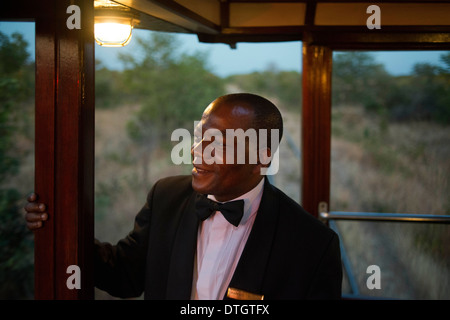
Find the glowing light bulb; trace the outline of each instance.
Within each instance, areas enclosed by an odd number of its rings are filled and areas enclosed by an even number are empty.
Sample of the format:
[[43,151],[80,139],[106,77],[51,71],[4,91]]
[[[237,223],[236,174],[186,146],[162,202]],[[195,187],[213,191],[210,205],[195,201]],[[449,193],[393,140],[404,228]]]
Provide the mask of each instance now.
[[110,47],[121,47],[126,45],[130,42],[132,35],[132,30],[133,28],[130,23],[103,22],[96,22],[94,27],[95,39],[97,43],[101,46]]

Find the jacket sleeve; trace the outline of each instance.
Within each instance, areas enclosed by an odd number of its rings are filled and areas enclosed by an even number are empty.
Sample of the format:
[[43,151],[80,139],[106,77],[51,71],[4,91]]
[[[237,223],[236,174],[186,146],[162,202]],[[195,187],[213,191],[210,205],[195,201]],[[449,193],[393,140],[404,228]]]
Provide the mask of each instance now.
[[342,267],[340,251],[339,237],[334,232],[329,244],[324,252],[320,263],[314,275],[310,289],[308,293],[308,299],[341,299],[342,281]]
[[135,217],[134,228],[125,238],[120,240],[115,246],[95,240],[94,256],[94,282],[96,287],[107,292],[113,296],[123,298],[139,297],[144,290],[145,278],[145,266],[148,244],[151,215],[150,205],[153,198],[155,186],[149,194],[145,205]]

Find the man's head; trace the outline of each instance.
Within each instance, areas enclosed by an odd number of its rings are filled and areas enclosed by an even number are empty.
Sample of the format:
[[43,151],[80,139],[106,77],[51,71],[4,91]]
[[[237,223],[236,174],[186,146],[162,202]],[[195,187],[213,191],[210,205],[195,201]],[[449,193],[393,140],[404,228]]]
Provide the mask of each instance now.
[[[234,147],[234,161],[226,161],[222,164],[215,163],[207,164],[204,160],[199,164],[194,164],[192,185],[197,192],[214,195],[220,201],[226,201],[237,197],[247,192],[257,185],[262,178],[260,173],[262,168],[269,165],[259,159],[254,163],[248,161],[249,147],[246,143],[246,156],[247,161],[243,164],[236,161],[237,152],[234,141],[226,141],[226,129],[241,129],[245,131],[253,128],[258,134],[260,129],[267,129],[267,149],[269,155],[276,151],[271,149],[271,130],[278,130],[279,139],[281,139],[283,128],[282,117],[275,105],[266,99],[253,94],[241,93],[222,96],[213,101],[204,111],[201,122],[200,141],[195,142],[191,151],[192,157],[203,157],[203,151],[212,141],[205,141],[204,132],[210,129],[216,129],[222,133],[223,141],[219,141],[223,146],[223,153],[226,154],[226,145],[232,143]],[[277,149],[278,143],[272,148]]]

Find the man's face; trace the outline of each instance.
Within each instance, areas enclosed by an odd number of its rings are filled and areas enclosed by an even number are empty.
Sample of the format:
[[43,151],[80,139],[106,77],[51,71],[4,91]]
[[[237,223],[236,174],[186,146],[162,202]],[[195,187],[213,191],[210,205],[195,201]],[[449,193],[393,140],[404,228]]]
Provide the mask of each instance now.
[[[218,201],[226,201],[237,197],[249,191],[261,180],[260,169],[260,165],[256,164],[249,164],[247,155],[245,164],[238,164],[236,160],[237,152],[236,144],[232,141],[227,143],[233,143],[235,159],[232,163],[226,163],[226,129],[242,129],[245,131],[251,127],[252,120],[254,115],[252,110],[246,106],[237,104],[231,105],[214,101],[207,108],[203,114],[201,122],[201,133],[197,133],[196,135],[202,134],[194,143],[191,153],[194,160],[194,167],[192,171],[192,185],[195,191],[204,194],[210,194],[215,196]],[[222,141],[216,141],[217,146],[223,145],[223,165],[214,161],[209,165],[204,158],[207,153],[203,152],[210,143],[214,143],[214,137],[209,141],[205,141],[204,132],[209,129],[216,129],[222,133]],[[201,157],[201,164],[196,164],[199,159],[194,159]],[[197,143],[203,139],[201,146]],[[248,153],[248,147],[245,152]]]

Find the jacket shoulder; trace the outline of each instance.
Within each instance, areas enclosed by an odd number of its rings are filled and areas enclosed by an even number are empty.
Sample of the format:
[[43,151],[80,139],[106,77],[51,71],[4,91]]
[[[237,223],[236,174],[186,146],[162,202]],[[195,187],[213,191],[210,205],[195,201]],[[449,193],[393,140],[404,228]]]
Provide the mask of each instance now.
[[178,175],[176,176],[171,176],[159,179],[155,184],[158,188],[172,188],[177,185],[177,188],[191,188],[192,183],[192,179],[191,175]]
[[[314,216],[308,212],[299,204],[276,187],[272,186],[275,193],[279,200],[279,212],[281,221],[288,222],[287,227],[303,230],[308,234],[316,238],[324,237],[328,239],[335,236],[335,232],[327,226]],[[309,231],[304,230],[306,229]]]
[[170,198],[176,198],[193,192],[192,185],[192,179],[190,175],[180,175],[178,176],[174,176],[163,178],[159,180],[155,183],[151,192],[156,196],[162,196],[165,198],[169,197]]
[[274,298],[282,299],[295,297],[302,299],[332,299],[339,298],[341,294],[342,276],[339,242],[339,237],[334,231],[308,212],[299,204],[278,189],[274,188],[275,196],[278,200],[277,238],[274,242],[271,259],[269,265],[270,273],[275,275],[277,271],[283,270],[284,275],[280,277],[273,277],[268,283],[268,289]]

